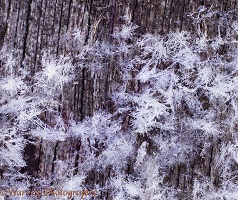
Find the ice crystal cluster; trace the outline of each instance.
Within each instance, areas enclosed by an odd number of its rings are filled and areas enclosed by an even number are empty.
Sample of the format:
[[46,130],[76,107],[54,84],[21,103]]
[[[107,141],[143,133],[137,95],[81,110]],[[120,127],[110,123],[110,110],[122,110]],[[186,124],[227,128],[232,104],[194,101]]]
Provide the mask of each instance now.
[[[75,59],[69,54],[56,57],[46,50],[42,57],[42,68],[32,76],[26,69],[19,67],[16,56],[5,46],[0,51],[1,68],[2,73],[0,77],[0,143],[0,164],[5,180],[1,187],[9,187],[13,185],[21,189],[37,186],[45,181],[40,179],[35,179],[33,185],[32,178],[20,170],[27,165],[24,156],[24,149],[26,145],[37,139],[43,141],[65,141],[69,137],[80,141],[84,152],[78,166],[70,166],[71,160],[54,160],[67,173],[55,174],[53,186],[70,190],[87,187],[87,181],[93,173],[98,175],[110,172],[110,177],[106,180],[104,185],[94,183],[94,188],[101,192],[108,192],[114,200],[133,199],[163,200],[168,199],[237,199],[238,193],[237,175],[238,151],[237,121],[238,117],[238,51],[237,47],[238,23],[233,22],[225,34],[210,38],[199,30],[196,34],[187,32],[174,32],[164,35],[142,34],[135,34],[138,26],[127,22],[112,35],[113,41],[112,45],[101,40],[93,43],[83,43],[84,35],[77,30],[70,36],[75,42],[78,53]],[[108,67],[108,62],[113,63],[115,70],[119,72],[121,81],[113,86],[110,98],[115,109],[111,113],[106,109],[96,111],[92,117],[86,117],[80,121],[76,121],[73,117],[66,120],[61,112],[64,108],[64,89],[73,85],[77,82],[78,69],[88,69],[94,73],[98,73]],[[181,181],[191,181],[190,196],[185,196],[181,188]],[[185,174],[179,175],[173,174],[178,168],[187,170]],[[189,174],[190,166],[195,166],[193,172]],[[50,115],[50,120],[45,120],[45,115]],[[209,166],[209,169],[204,169],[203,165]],[[77,168],[78,174],[73,173]],[[210,159],[208,153],[213,154]]]

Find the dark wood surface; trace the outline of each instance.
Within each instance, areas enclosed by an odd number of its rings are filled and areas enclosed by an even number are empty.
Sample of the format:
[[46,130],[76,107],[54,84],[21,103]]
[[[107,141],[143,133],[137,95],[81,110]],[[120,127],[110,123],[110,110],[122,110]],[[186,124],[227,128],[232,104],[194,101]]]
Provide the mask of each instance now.
[[[230,12],[231,17],[235,17],[235,13],[232,12],[237,9],[237,0],[130,0],[123,0],[119,1],[113,0],[0,0],[0,48],[4,45],[14,49],[15,56],[18,57],[18,67],[28,69],[32,76],[41,69],[41,60],[43,51],[48,50],[51,54],[56,56],[69,54],[73,57],[78,53],[71,39],[71,36],[76,28],[85,33],[85,43],[93,43],[98,40],[104,40],[110,43],[114,42],[112,36],[117,27],[123,24],[121,17],[127,15],[134,24],[138,25],[137,34],[152,33],[158,35],[164,35],[170,32],[182,31],[185,30],[195,34],[199,34],[197,31],[199,26],[200,31],[209,37],[213,38],[217,35],[218,31],[219,12],[209,18],[199,21],[191,18],[196,16],[196,12],[203,6],[215,11]],[[96,110],[103,109],[113,111],[113,106],[110,102],[111,86],[115,83],[120,83],[120,75],[117,71],[113,63],[108,62],[107,66],[102,71],[94,73],[87,69],[78,69],[77,79],[79,83],[72,85],[70,83],[64,93],[63,105],[60,111],[66,120],[66,122],[71,112],[73,116],[78,121],[82,120],[87,116],[91,116]],[[60,173],[61,164],[53,161],[71,159],[71,164],[77,167],[83,159],[83,144],[78,140],[70,138],[66,141],[60,142],[36,141],[36,145],[27,145],[24,154],[27,161],[27,167],[22,170],[34,176],[44,178],[50,182],[53,174]],[[193,184],[194,177],[199,176],[199,173],[204,174],[216,182],[216,174],[213,173],[213,159],[214,155],[218,150],[215,143],[208,150],[204,158],[197,158],[193,162],[174,166],[168,175],[168,182],[185,193],[190,191]],[[107,174],[99,175],[93,172],[88,182],[98,182],[103,186],[106,180],[110,178],[110,169]],[[225,34],[226,28],[226,22],[220,27]],[[131,167],[129,162],[128,168],[129,174]],[[74,62],[77,66],[77,58]],[[76,169],[75,174],[80,173]],[[45,116],[47,121],[47,112]]]

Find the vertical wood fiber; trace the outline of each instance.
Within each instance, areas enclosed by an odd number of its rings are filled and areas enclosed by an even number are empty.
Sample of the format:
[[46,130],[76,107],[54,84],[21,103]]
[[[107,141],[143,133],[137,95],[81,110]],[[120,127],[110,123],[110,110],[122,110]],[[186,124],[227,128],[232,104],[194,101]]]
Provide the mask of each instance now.
[[[76,28],[86,33],[85,43],[93,43],[97,40],[105,40],[110,43],[113,43],[112,35],[116,27],[120,26],[123,22],[120,17],[127,14],[131,19],[131,21],[139,26],[137,30],[138,34],[150,33],[157,34],[164,34],[175,31],[190,31],[196,33],[197,26],[211,38],[218,34],[219,20],[219,13],[196,24],[189,16],[191,13],[197,11],[199,7],[203,6],[210,7],[215,10],[226,11],[234,11],[237,7],[237,0],[231,0],[230,1],[222,0],[125,0],[119,1],[113,0],[0,0],[0,49],[3,45],[7,45],[15,50],[15,55],[19,57],[18,66],[30,70],[32,77],[41,67],[41,60],[43,51],[47,51],[56,56],[69,54],[73,57],[78,53],[73,49],[73,45],[70,36]],[[72,113],[74,119],[79,121],[92,114],[99,109],[107,109],[112,112],[109,98],[112,88],[112,84],[120,81],[120,75],[116,73],[114,64],[109,61],[107,68],[98,73],[93,73],[87,69],[78,69],[77,80],[77,84],[69,84],[64,92],[63,105],[61,113],[67,120]],[[69,141],[51,143],[43,141],[37,141],[35,146],[28,145],[25,152],[25,155],[28,165],[24,170],[37,177],[43,177],[50,182],[54,180],[54,174],[62,175],[67,168],[62,167],[61,163],[56,161],[71,159],[73,167],[79,167],[73,174],[79,173],[80,165],[82,161],[83,147],[80,141],[69,138]],[[186,166],[182,165],[175,166],[168,175],[168,180],[176,187],[184,191],[189,191],[193,185],[192,181],[194,176],[198,176],[197,171],[206,174],[216,181],[212,165],[214,153],[217,151],[215,143],[207,153],[206,157],[202,160],[195,160]],[[99,182],[102,186],[106,184],[106,180],[110,177],[110,168],[104,176],[92,173],[89,182]],[[226,31],[226,24],[221,24],[222,33]],[[105,193],[104,196],[109,195]]]

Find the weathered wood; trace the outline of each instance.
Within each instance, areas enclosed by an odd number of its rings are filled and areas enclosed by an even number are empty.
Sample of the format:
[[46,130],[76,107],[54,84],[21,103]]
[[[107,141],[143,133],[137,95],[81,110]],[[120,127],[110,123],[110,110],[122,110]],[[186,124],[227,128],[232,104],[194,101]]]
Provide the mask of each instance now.
[[[19,67],[25,68],[30,70],[32,77],[41,67],[42,51],[50,51],[51,54],[57,56],[70,54],[73,58],[77,53],[73,47],[70,37],[76,27],[86,34],[85,43],[93,43],[97,40],[105,40],[110,43],[114,42],[112,36],[116,28],[123,23],[121,17],[127,15],[131,21],[139,26],[137,30],[138,34],[150,33],[157,34],[164,34],[175,31],[182,31],[184,30],[196,33],[197,28],[208,37],[213,37],[217,35],[219,26],[224,34],[226,30],[226,23],[219,24],[219,12],[210,17],[198,22],[191,19],[190,15],[198,10],[202,6],[219,11],[233,11],[237,9],[237,0],[224,1],[198,0],[125,0],[121,1],[109,0],[102,1],[88,0],[0,0],[0,48],[4,45],[14,49],[15,56],[19,57]],[[78,83],[68,86],[64,92],[63,105],[61,112],[67,121],[72,113],[74,119],[81,120],[87,116],[91,116],[94,112],[100,109],[104,109],[113,110],[109,97],[112,89],[112,84],[120,81],[120,76],[117,72],[113,63],[109,61],[109,65],[102,72],[94,73],[87,69],[80,69],[77,75]],[[62,175],[68,166],[63,169],[57,161],[71,159],[74,167],[79,167],[82,160],[80,154],[83,153],[83,145],[80,141],[71,139],[67,140],[69,141],[52,143],[41,141],[37,141],[36,146],[28,145],[25,151],[26,160],[28,165],[23,171],[28,172],[33,176],[44,178],[50,182],[54,180],[54,174]],[[188,163],[187,166],[178,165],[171,169],[171,174],[168,174],[168,180],[171,184],[185,192],[190,191],[193,183],[193,177],[198,176],[197,172],[208,175],[215,183],[216,176],[212,166],[214,154],[217,150],[215,143],[208,151],[205,157],[201,160],[195,159],[192,163]],[[110,169],[108,169],[108,174],[102,175],[92,173],[90,182],[100,182],[101,186],[105,185],[110,175]],[[76,175],[79,171],[80,167],[73,172]],[[128,173],[130,173],[131,166],[128,166]],[[77,65],[76,58],[73,64]],[[235,14],[230,17],[236,18]]]

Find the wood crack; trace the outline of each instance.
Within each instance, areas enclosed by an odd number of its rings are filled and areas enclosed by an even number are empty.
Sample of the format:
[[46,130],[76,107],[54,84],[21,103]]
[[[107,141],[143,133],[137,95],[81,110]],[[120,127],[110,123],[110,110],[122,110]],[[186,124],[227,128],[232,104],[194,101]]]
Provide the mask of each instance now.
[[22,68],[24,68],[23,65],[23,63],[25,59],[26,55],[27,41],[29,30],[30,25],[29,21],[30,23],[31,8],[32,0],[29,0],[28,4],[27,11],[26,23],[25,30],[23,38],[23,49],[21,62],[20,64]]

